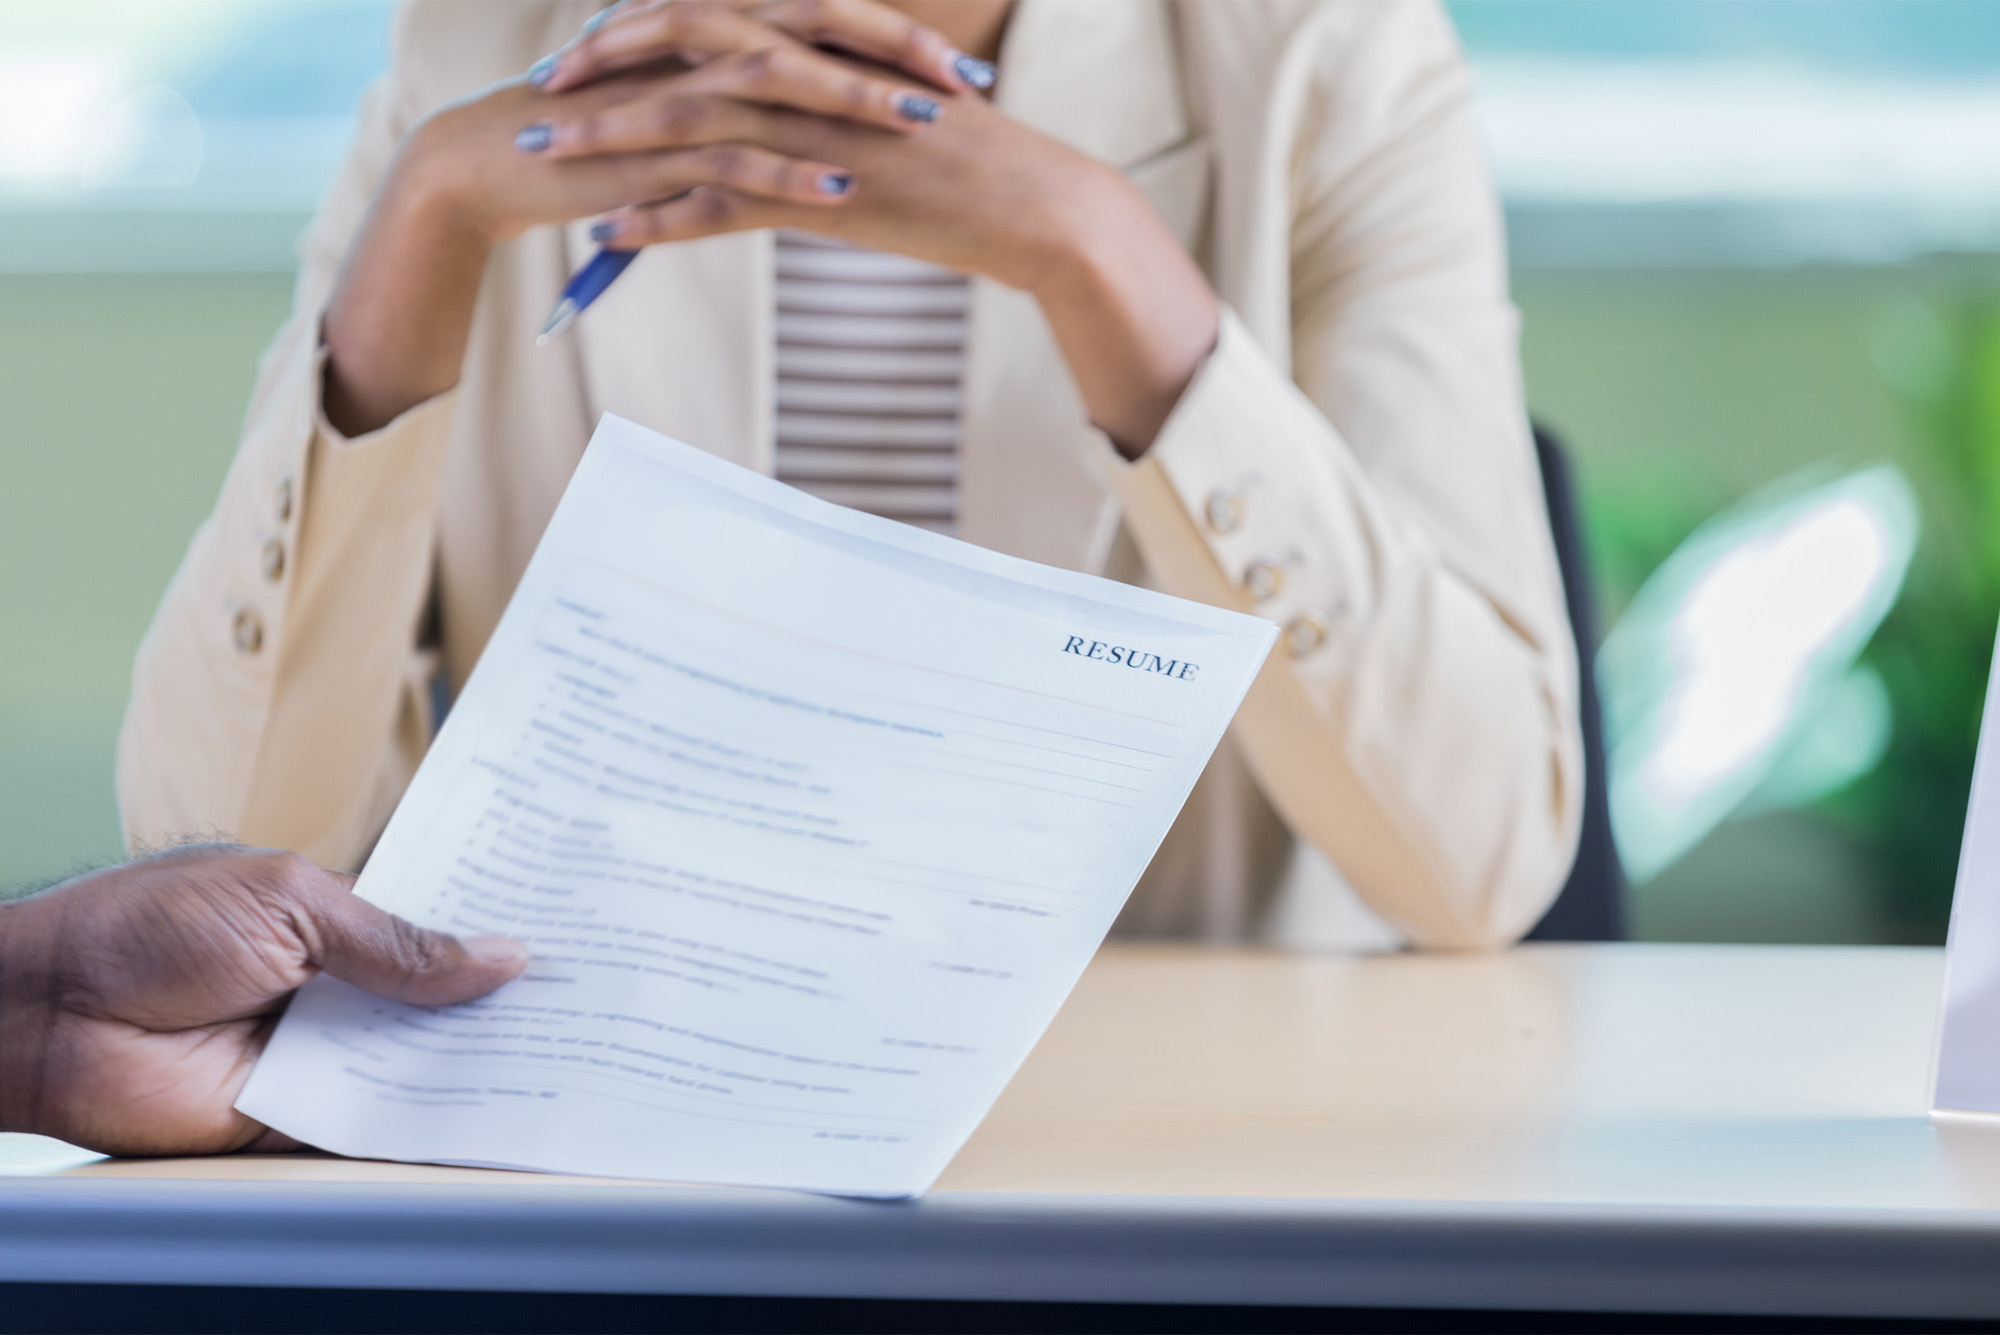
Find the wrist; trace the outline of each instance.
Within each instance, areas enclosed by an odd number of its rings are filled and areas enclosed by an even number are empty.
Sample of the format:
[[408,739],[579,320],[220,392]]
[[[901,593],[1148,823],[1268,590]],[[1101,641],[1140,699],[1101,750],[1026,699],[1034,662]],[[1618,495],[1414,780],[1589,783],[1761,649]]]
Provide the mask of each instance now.
[[433,146],[428,122],[411,131],[398,150],[386,174],[367,224],[368,231],[398,238],[401,248],[436,254],[463,254],[469,249],[482,257],[491,247],[508,238],[509,233],[483,204],[478,190],[459,179],[459,156],[442,136]]
[[344,264],[321,324],[328,357],[322,404],[329,422],[350,439],[365,435],[457,383],[480,283],[495,238],[489,224],[466,202],[474,197],[453,187],[447,154],[431,155],[417,131],[403,145]]
[[35,1112],[39,1097],[39,1075],[50,1025],[50,991],[46,974],[46,952],[34,946],[34,912],[27,901],[0,904],[0,1132],[37,1132]]
[[1105,275],[1107,251],[1116,248],[1117,237],[1133,214],[1133,202],[1150,218],[1150,207],[1141,196],[1133,200],[1133,187],[1116,171],[1091,161],[1085,171],[1066,177],[1037,193],[1048,203],[1035,213],[1037,225],[1026,238],[1016,265],[1016,286],[1046,305],[1050,296],[1075,290],[1079,281],[1101,287]]
[[1122,455],[1135,461],[1149,448],[1219,337],[1220,306],[1205,276],[1143,195],[1115,173],[1116,190],[1103,193],[1083,225],[1064,229],[1061,243],[1048,248],[1031,290],[1050,323],[1095,426],[1106,433]]
[[508,228],[494,215],[476,172],[467,180],[468,155],[452,116],[456,108],[445,108],[412,127],[398,145],[382,183],[369,224],[371,230],[378,227],[423,245],[455,248],[471,246],[483,252],[521,230]]

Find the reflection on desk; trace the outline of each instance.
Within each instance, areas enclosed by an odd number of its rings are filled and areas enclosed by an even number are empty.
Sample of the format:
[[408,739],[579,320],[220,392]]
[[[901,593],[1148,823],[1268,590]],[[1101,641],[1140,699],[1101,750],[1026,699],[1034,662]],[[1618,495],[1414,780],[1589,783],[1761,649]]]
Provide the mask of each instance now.
[[769,1193],[292,1157],[92,1163],[0,1182],[0,1280],[89,1278],[88,1258],[116,1246],[130,1282],[250,1283],[240,1241],[256,1235],[257,1272],[289,1284],[860,1296],[2000,1316],[2000,1132],[1981,1124],[1933,1124],[1924,1111],[1943,957],[1931,949],[1532,946],[1503,956],[1336,958],[1124,944],[1106,949],[989,1118],[923,1203],[882,1206]]

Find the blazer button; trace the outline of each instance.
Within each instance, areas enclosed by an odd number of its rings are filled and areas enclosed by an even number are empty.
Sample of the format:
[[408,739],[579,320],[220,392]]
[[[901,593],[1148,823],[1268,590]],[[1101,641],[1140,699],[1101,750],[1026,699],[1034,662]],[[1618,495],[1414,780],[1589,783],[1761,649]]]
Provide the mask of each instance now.
[[283,539],[274,536],[265,543],[262,552],[262,570],[266,579],[275,583],[283,578],[286,565],[286,553]]
[[1284,571],[1273,559],[1263,558],[1254,562],[1246,569],[1243,582],[1246,590],[1256,601],[1262,602],[1275,596],[1282,590],[1284,583]]
[[1316,613],[1306,612],[1295,617],[1283,628],[1282,637],[1287,652],[1294,658],[1303,658],[1319,648],[1325,641],[1328,631],[1326,621]]
[[282,523],[290,520],[293,511],[294,497],[293,481],[288,475],[278,483],[275,494],[275,508],[278,520]]
[[233,624],[234,639],[238,649],[247,654],[255,654],[261,649],[263,638],[262,622],[253,611],[246,609],[236,612]]
[[1218,534],[1229,534],[1240,526],[1243,516],[1243,504],[1240,495],[1229,488],[1217,488],[1211,492],[1205,503],[1205,517],[1211,529]]

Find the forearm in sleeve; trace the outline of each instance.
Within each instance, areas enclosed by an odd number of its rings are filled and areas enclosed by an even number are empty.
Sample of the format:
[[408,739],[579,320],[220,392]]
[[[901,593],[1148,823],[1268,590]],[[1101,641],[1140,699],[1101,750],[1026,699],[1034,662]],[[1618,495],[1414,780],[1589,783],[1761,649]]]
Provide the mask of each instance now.
[[323,361],[315,324],[286,329],[268,361],[268,378],[214,512],[197,534],[141,646],[119,752],[119,796],[128,844],[138,847],[215,834],[303,852],[324,866],[358,865],[428,739],[417,632],[432,574],[435,492],[453,405],[449,394],[429,401],[370,436],[348,442],[331,431],[318,411]]
[[1480,949],[1514,940],[1545,910],[1570,862],[1580,813],[1581,766],[1567,625],[1540,606],[1507,609],[1452,567],[1425,529],[1395,512],[1321,411],[1278,370],[1227,312],[1220,342],[1147,457],[1118,476],[1128,521],[1151,570],[1173,593],[1274,618],[1285,630],[1234,725],[1265,792],[1295,833],[1328,854],[1370,905],[1421,946]]

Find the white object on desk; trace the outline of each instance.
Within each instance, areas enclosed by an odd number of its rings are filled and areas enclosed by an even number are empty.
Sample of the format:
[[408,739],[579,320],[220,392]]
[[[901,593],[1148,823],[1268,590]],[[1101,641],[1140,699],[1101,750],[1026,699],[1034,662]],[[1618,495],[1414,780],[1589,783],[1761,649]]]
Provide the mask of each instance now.
[[1951,911],[1942,1021],[1938,1042],[1932,1105],[1937,1112],[2000,1115],[2000,653],[1996,653],[1990,675]]
[[965,1142],[1061,1005],[1176,816],[1271,646],[1276,627],[1261,619],[999,554],[823,502],[611,416],[605,417],[480,663],[370,859],[356,892],[421,924],[462,934],[517,934],[535,950],[530,972],[485,1000],[440,1010],[399,1005],[323,977],[295,1000],[239,1103],[244,1112],[307,1143],[350,1155],[887,1196],[921,1194]]
[[38,1176],[103,1160],[106,1156],[48,1137],[17,1133],[0,1133],[0,1176]]

